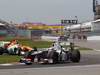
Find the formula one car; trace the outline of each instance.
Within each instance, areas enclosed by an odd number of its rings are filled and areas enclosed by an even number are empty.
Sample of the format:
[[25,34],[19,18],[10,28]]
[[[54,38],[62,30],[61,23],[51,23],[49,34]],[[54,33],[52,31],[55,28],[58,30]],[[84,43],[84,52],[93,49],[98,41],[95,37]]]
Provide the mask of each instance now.
[[0,55],[4,54],[2,53],[14,54],[18,54],[19,48],[20,50],[19,45],[16,40],[11,40],[13,41],[1,41],[0,44]]
[[46,63],[53,64],[59,63],[63,62],[63,63],[68,61],[75,62],[76,63],[80,61],[80,56],[81,58],[80,51],[79,50],[74,48],[74,44],[72,43],[70,43],[70,48],[66,50],[66,49],[62,47],[59,43],[55,43],[54,42],[53,47],[48,48],[48,50],[42,51],[33,50],[25,54],[25,56],[20,59],[20,62],[25,63],[27,65],[29,65],[35,62],[36,63],[41,63],[48,64]]
[[0,44],[0,55],[3,55],[1,54],[6,53],[12,55],[23,55],[25,52],[33,50],[34,49],[28,46],[25,46],[21,45],[16,41],[18,40],[12,40],[9,42],[5,41],[1,41]]

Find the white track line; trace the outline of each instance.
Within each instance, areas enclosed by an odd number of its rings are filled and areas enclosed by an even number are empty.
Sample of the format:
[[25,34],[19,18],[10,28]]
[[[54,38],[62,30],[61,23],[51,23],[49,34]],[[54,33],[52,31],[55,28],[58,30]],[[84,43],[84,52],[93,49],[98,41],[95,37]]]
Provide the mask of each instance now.
[[0,66],[12,66],[14,64],[0,64]]
[[94,49],[94,51],[100,51],[100,50]]
[[19,65],[26,65],[23,63],[7,63],[5,64],[0,64],[0,66],[8,66]]

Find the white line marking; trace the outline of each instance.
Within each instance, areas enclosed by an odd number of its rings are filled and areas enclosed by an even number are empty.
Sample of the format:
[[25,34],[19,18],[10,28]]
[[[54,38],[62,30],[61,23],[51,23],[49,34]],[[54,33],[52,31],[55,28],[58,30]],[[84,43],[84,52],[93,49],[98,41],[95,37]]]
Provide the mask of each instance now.
[[0,64],[0,66],[12,66],[14,64]]
[[94,51],[100,51],[100,50],[94,49]]
[[8,63],[4,64],[0,64],[0,66],[8,66],[19,65],[25,65],[25,63],[13,63],[9,64],[11,63]]

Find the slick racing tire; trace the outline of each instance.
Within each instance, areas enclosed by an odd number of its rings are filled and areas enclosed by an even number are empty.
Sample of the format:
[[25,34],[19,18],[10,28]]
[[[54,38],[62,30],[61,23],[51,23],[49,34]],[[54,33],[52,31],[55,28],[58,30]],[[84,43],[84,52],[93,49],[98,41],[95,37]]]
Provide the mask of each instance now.
[[72,52],[71,50],[70,56],[70,60],[75,63],[81,62],[80,61],[80,56],[81,58],[80,51],[78,50],[73,50]]
[[1,46],[0,48],[0,55],[2,55],[4,51],[4,50]]
[[0,52],[0,55],[4,54],[2,53],[4,52]]

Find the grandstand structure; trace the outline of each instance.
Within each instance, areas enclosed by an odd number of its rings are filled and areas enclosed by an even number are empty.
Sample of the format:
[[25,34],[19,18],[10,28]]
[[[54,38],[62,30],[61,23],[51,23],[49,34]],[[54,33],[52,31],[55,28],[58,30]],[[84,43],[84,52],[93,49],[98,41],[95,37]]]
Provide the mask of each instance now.
[[16,27],[12,24],[9,23],[5,21],[0,19],[0,36],[4,37],[7,36],[11,35],[12,36],[16,36],[17,35],[17,31]]
[[25,22],[16,26],[19,30],[18,31],[18,36],[20,36],[25,37],[26,35],[26,37],[35,39],[40,38],[42,35],[49,36],[47,35],[51,36],[49,35],[54,36],[59,36],[61,32],[61,28],[62,30],[64,26],[63,26],[60,24],[55,24],[49,25],[41,23]]

